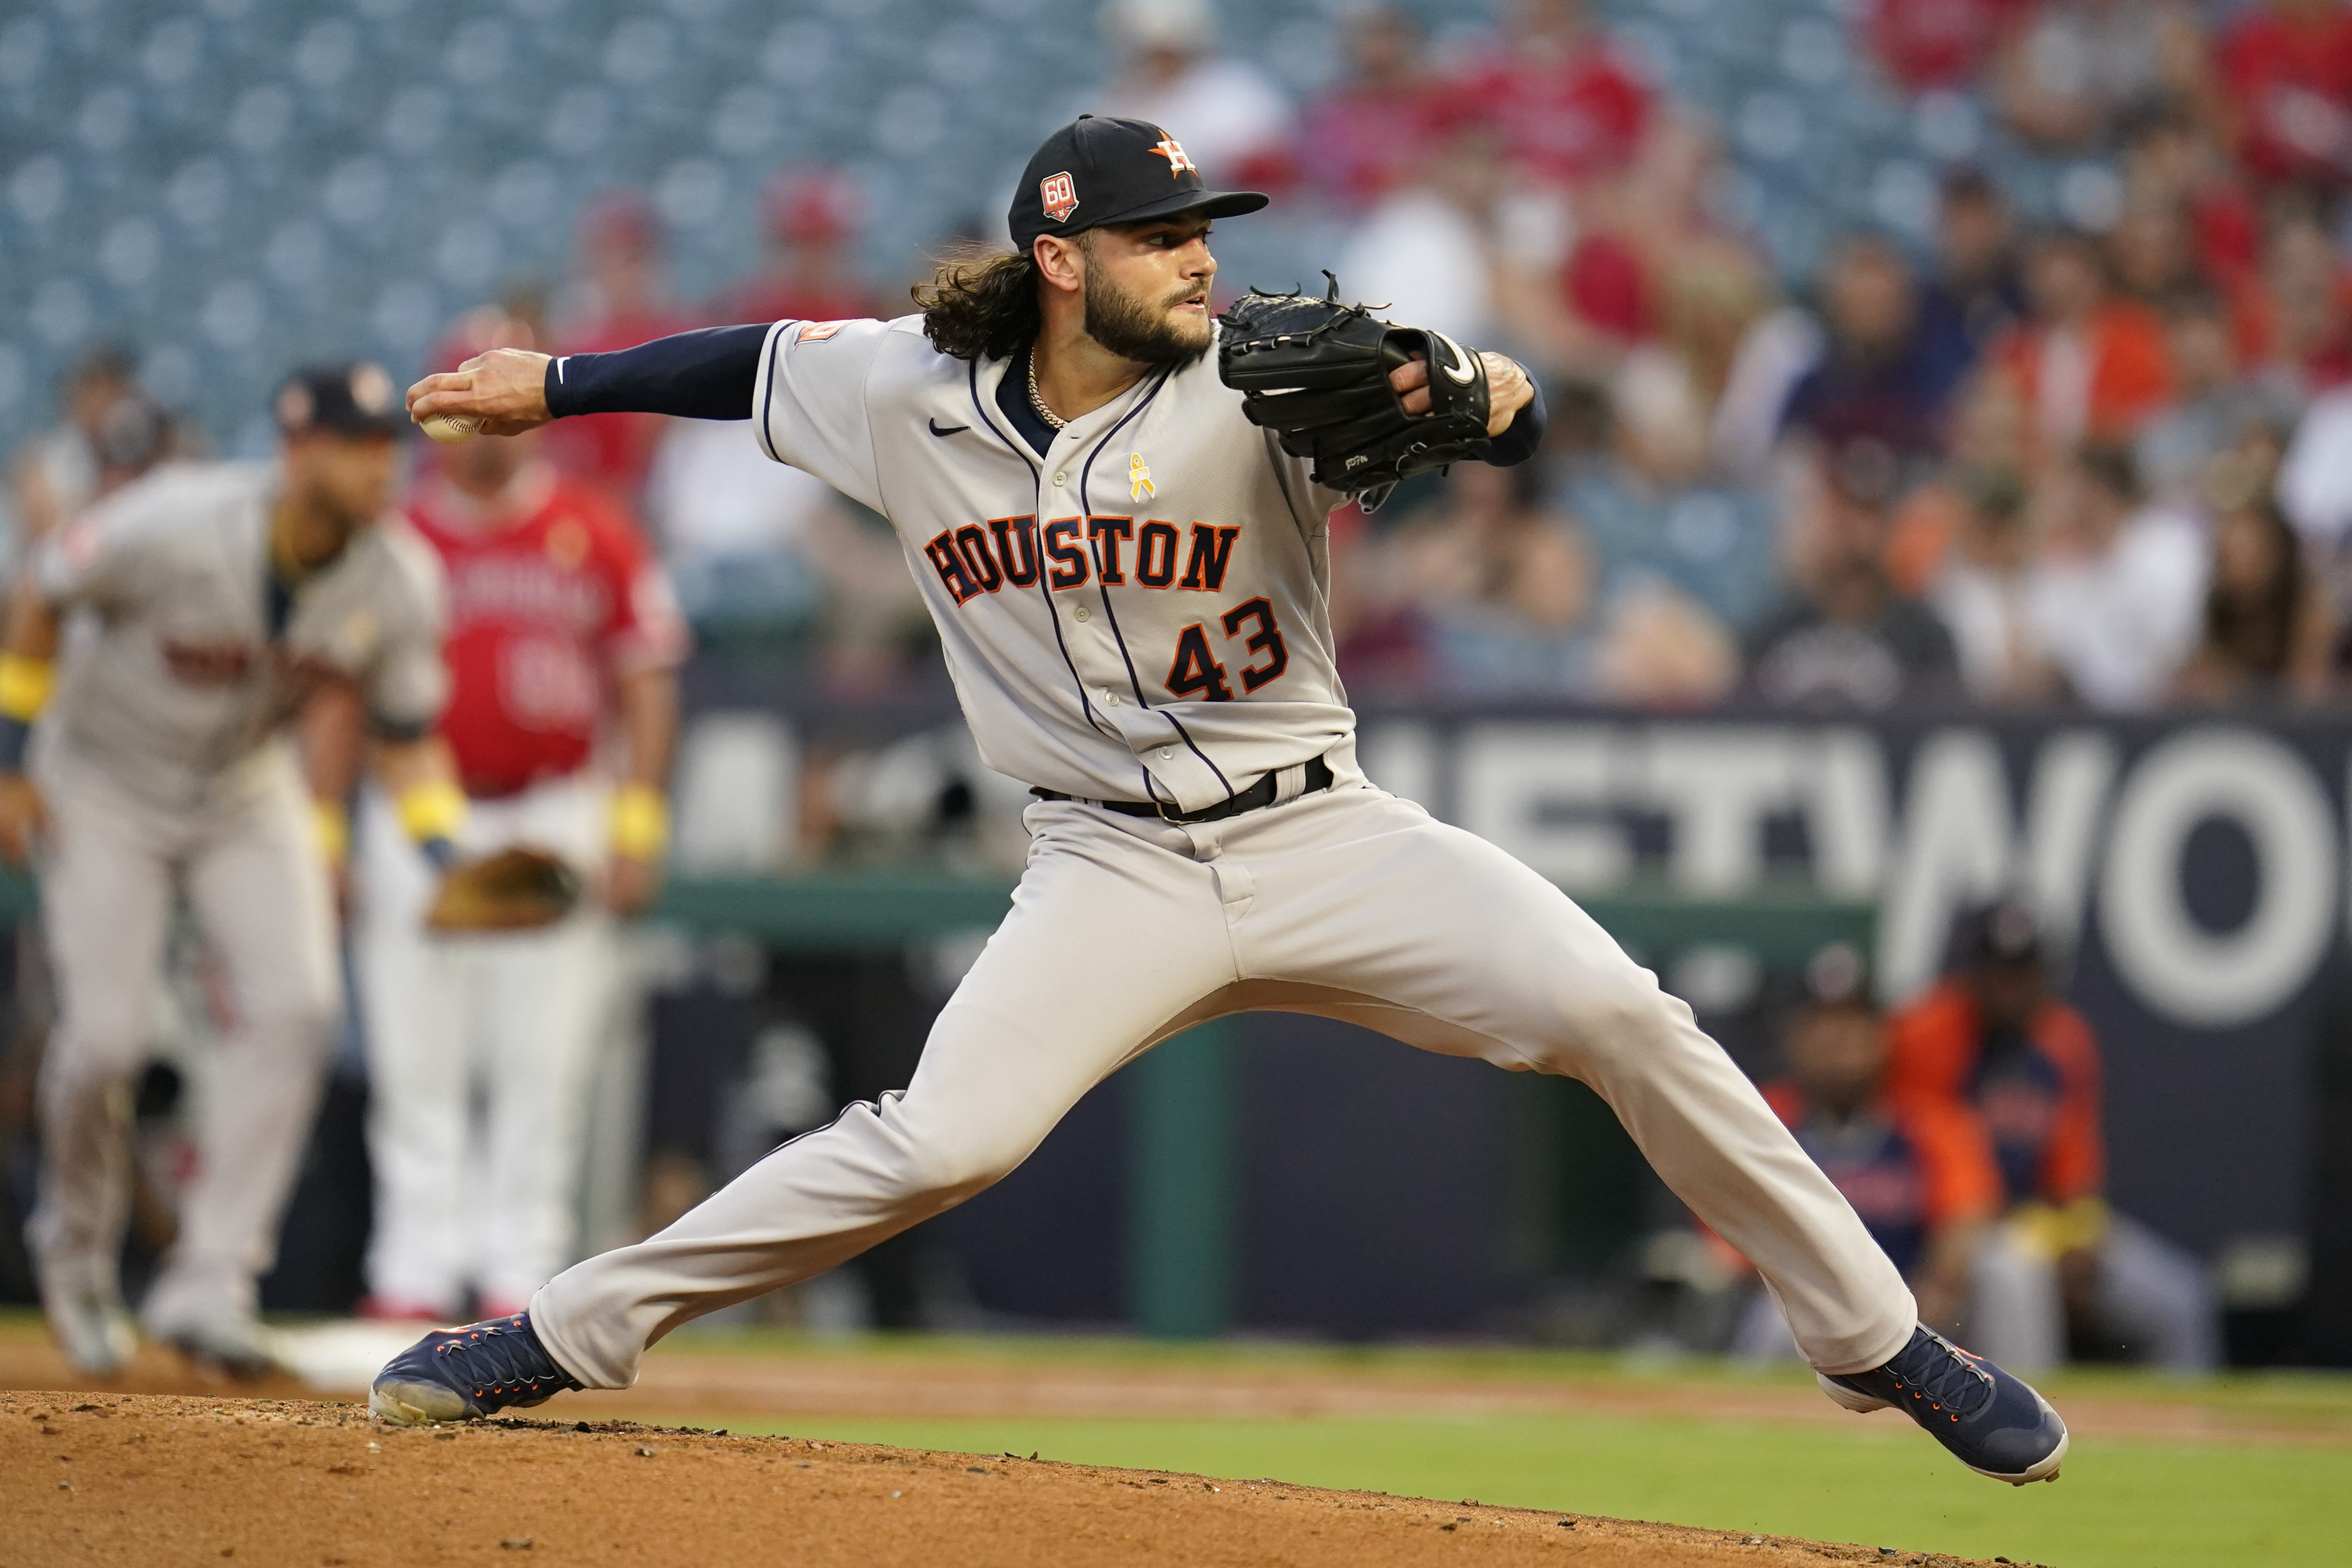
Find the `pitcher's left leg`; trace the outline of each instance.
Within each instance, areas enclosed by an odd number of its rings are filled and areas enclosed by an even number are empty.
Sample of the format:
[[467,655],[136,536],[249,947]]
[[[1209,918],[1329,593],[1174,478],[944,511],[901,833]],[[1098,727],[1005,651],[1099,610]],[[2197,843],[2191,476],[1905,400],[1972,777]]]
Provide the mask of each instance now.
[[1738,1068],[1696,1025],[1691,1012],[1558,888],[1494,846],[1376,790],[1353,790],[1270,810],[1263,844],[1237,834],[1225,847],[1255,874],[1258,896],[1235,934],[1247,974],[1337,988],[1388,1006],[1352,1016],[1416,1045],[1584,1080],[1610,1104],[1659,1176],[1698,1216],[1753,1261],[1786,1312],[1798,1343],[1816,1369],[1833,1374],[1878,1367],[1904,1347],[1918,1321],[1910,1291],[1844,1199],[1807,1156]]
[[1243,975],[1326,992],[1313,1009],[1353,1018],[1428,1048],[1581,1078],[1608,1101],[1654,1167],[1694,1211],[1754,1261],[1831,1398],[1854,1411],[1898,1406],[1971,1469],[2017,1484],[2055,1477],[2068,1439],[2058,1416],[2030,1385],[1921,1328],[1910,1292],[1853,1212],[1722,1051],[1696,1028],[1693,1016],[1563,894],[1495,847],[1374,790],[1350,790],[1268,811],[1265,822],[1228,836],[1222,848],[1255,878],[1257,897],[1233,925]]

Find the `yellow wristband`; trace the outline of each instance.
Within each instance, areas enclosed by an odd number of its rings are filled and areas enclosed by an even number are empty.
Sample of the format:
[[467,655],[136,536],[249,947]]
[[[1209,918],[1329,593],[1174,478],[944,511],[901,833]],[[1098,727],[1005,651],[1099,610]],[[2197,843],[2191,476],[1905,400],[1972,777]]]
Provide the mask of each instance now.
[[11,718],[28,724],[37,717],[48,702],[56,680],[54,661],[0,652],[0,717]]
[[347,860],[350,847],[350,829],[348,814],[341,803],[328,800],[313,800],[313,827],[316,844],[322,860],[331,866],[339,866]]
[[414,784],[399,795],[394,807],[404,831],[419,844],[435,839],[454,840],[466,821],[468,808],[463,792],[451,781],[437,779]]
[[610,821],[610,843],[614,852],[627,858],[649,862],[658,861],[666,851],[669,831],[669,810],[661,790],[646,783],[634,782],[621,786],[613,796]]

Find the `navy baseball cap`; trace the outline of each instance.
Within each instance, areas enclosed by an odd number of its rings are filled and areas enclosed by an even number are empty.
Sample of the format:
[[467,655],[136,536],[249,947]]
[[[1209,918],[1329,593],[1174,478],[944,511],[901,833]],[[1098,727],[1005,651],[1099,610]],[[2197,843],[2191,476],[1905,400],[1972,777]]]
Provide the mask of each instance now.
[[408,423],[396,388],[386,370],[372,361],[307,366],[294,371],[280,385],[273,400],[273,409],[282,434],[289,438],[320,432],[351,438],[401,434]]
[[1007,215],[1013,244],[1025,255],[1039,235],[1074,235],[1088,229],[1197,212],[1210,218],[1237,215],[1263,209],[1271,198],[1258,192],[1211,192],[1180,143],[1159,126],[1137,120],[1084,115],[1048,137],[1029,161]]

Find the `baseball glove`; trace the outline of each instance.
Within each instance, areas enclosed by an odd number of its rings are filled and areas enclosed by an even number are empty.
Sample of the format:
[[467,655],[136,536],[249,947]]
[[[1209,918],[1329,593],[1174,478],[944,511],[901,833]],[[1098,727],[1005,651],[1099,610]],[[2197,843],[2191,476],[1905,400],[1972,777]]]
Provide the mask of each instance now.
[[513,931],[533,929],[555,924],[577,904],[583,888],[579,874],[556,855],[537,849],[515,847],[453,866],[443,877],[425,918],[427,929],[441,933]]
[[[1286,453],[1314,461],[1313,478],[1324,487],[1356,495],[1385,490],[1404,477],[1481,456],[1488,450],[1489,389],[1483,361],[1441,332],[1391,325],[1339,299],[1337,279],[1327,272],[1331,286],[1325,298],[1249,291],[1220,318],[1219,372],[1225,384],[1243,393],[1245,415],[1256,425],[1276,431]],[[1408,414],[1388,377],[1418,354],[1429,361],[1431,407],[1423,415]]]

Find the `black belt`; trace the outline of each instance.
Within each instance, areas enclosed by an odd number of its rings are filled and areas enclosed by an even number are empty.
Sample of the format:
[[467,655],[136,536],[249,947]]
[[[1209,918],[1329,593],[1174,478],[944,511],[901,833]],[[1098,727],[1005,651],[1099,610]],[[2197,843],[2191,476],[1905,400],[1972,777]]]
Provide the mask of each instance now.
[[[1221,821],[1271,805],[1277,797],[1279,770],[1264,774],[1255,784],[1216,805],[1191,812],[1173,811],[1163,805],[1148,802],[1090,800],[1034,786],[1030,792],[1039,799],[1055,801],[1076,801],[1127,815],[1159,819],[1174,823],[1204,823]],[[1306,763],[1301,796],[1331,788],[1336,779],[1325,759],[1318,757]]]

